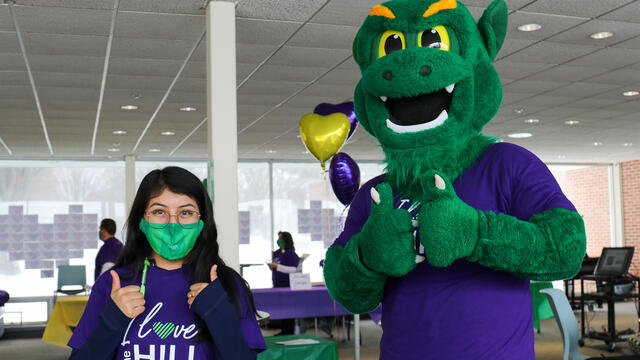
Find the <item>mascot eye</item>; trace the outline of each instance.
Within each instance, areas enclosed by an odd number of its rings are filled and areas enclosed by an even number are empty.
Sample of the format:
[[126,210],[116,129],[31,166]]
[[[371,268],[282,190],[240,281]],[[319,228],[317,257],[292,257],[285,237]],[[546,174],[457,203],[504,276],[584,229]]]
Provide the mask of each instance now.
[[393,52],[396,51],[405,49],[405,41],[404,34],[398,31],[388,30],[383,33],[380,39],[378,51],[378,57],[380,58]]
[[419,33],[418,42],[419,47],[427,47],[440,49],[446,51],[450,51],[450,41],[448,33],[444,26],[437,26],[431,29],[425,30]]

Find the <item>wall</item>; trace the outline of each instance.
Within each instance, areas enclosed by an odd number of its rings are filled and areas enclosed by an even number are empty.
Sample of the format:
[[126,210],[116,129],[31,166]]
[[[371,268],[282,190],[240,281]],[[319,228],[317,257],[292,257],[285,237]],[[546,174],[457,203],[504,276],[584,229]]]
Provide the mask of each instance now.
[[640,161],[635,161],[625,162],[621,164],[622,189],[624,220],[624,231],[625,245],[635,247],[635,251],[633,261],[629,272],[635,275],[640,275],[640,257],[638,254],[640,251]]
[[594,166],[581,169],[567,171],[566,176],[567,188],[565,193],[570,200],[584,219],[587,238],[587,254],[591,257],[598,257],[601,253],[602,248],[611,246],[611,224],[610,203],[609,180],[609,167],[603,166]]

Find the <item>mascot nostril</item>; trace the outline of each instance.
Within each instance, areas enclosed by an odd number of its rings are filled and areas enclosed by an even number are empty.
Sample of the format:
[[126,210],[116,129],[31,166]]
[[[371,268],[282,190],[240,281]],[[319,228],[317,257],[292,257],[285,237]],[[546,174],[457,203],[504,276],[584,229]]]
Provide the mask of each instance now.
[[420,75],[424,77],[430,75],[432,71],[431,67],[427,65],[423,65],[425,66],[422,66],[419,72]]
[[535,360],[530,280],[548,281],[572,278],[579,271],[586,248],[586,238],[583,221],[544,163],[527,149],[481,134],[482,127],[496,115],[502,100],[501,81],[492,63],[506,36],[508,12],[505,0],[493,0],[477,23],[467,8],[457,0],[391,0],[373,8],[355,38],[353,53],[363,75],[354,92],[355,112],[360,123],[379,143],[385,155],[385,172],[362,186],[353,199],[341,234],[327,251],[323,270],[326,286],[334,299],[354,314],[369,312],[382,303],[382,335],[379,359],[392,360],[452,359],[460,360],[491,359]]

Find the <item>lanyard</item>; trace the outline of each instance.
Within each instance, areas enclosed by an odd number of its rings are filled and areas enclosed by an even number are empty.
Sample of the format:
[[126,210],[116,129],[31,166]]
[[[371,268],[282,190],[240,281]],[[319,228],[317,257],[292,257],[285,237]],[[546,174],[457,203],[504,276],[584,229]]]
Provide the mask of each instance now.
[[140,291],[144,296],[145,294],[146,286],[146,280],[148,265],[149,267],[150,263],[147,258],[144,261],[144,265],[143,269],[141,282]]

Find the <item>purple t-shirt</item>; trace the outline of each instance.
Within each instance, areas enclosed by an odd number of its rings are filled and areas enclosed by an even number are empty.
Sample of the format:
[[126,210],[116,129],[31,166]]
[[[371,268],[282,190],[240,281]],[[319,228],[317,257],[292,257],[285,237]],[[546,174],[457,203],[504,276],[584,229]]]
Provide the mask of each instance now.
[[112,237],[106,240],[98,252],[96,256],[95,263],[94,280],[97,280],[100,274],[101,269],[105,263],[110,262],[115,264],[119,255],[123,248],[123,244],[115,237]]
[[[207,360],[215,359],[214,352],[209,343],[197,340],[198,329],[195,320],[195,316],[189,309],[186,296],[189,291],[189,284],[183,269],[165,270],[151,265],[147,270],[145,301],[145,311],[132,320],[117,349],[115,359],[122,360],[149,359],[152,352],[155,356],[150,359],[162,359],[164,354],[171,359]],[[93,286],[89,300],[82,317],[68,344],[71,348],[81,348],[98,324],[100,313],[107,304],[110,297],[112,285],[112,276],[106,271]],[[266,349],[265,343],[254,315],[245,302],[241,300],[242,312],[240,319],[240,328],[250,349]],[[132,285],[140,285],[140,276],[134,281],[124,281],[122,277],[123,269],[116,269],[121,277],[121,287]],[[238,283],[239,298],[244,299]]]
[[[382,303],[382,322],[383,332],[380,348],[380,360],[406,360],[430,358],[435,359],[509,359],[534,360],[534,333],[532,327],[532,307],[529,282],[506,272],[494,270],[466,260],[457,260],[449,267],[439,268],[423,262],[402,278],[389,277],[385,285]],[[498,143],[491,146],[478,161],[452,183],[456,193],[464,202],[479,210],[507,214],[526,221],[535,214],[555,208],[575,209],[562,192],[546,165],[530,152],[516,145],[505,143]],[[370,214],[371,199],[370,189],[385,180],[383,174],[363,185],[353,200],[344,230],[333,245],[345,245],[351,237],[359,232]],[[394,190],[394,207],[410,210],[415,219],[421,205]],[[424,255],[424,249],[416,238],[416,251]]]
[[[280,249],[274,251],[272,256],[273,262],[286,266],[297,267],[299,263],[299,258],[294,249],[289,249],[284,252]],[[277,271],[276,269],[272,269],[272,279],[274,287],[289,287],[290,285],[289,274]]]

